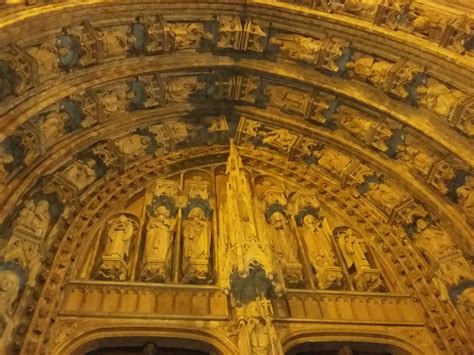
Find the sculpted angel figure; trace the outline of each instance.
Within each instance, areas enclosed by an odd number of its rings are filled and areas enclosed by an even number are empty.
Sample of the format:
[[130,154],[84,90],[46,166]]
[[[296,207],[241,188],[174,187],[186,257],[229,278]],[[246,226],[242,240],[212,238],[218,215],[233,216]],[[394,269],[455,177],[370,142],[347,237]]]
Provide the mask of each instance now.
[[107,233],[107,238],[106,245],[103,257],[110,257],[115,259],[124,260],[128,257],[130,244],[133,234],[133,225],[129,218],[122,214],[121,216],[113,220],[110,224]]
[[20,289],[20,280],[18,275],[14,272],[10,270],[2,270],[0,273],[0,314],[11,314],[13,309],[13,305],[18,297]]
[[353,68],[355,74],[360,77],[364,79],[370,83],[375,87],[381,89],[388,73],[394,64],[387,61],[382,60],[378,61],[374,57],[370,56],[361,56],[354,61],[347,64],[347,68]]
[[184,226],[183,233],[184,242],[183,261],[183,272],[185,276],[185,280],[194,281],[204,281],[208,278],[209,270],[209,265],[211,236],[211,232],[209,222],[206,217],[205,212],[201,207],[193,207],[190,212],[187,219],[183,222]]

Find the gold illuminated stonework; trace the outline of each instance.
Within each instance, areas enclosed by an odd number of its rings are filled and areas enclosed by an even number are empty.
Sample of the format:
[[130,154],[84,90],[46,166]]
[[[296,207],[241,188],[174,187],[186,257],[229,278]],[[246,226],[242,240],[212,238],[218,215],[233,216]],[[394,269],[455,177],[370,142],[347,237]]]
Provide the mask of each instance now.
[[472,354],[474,331],[474,146],[474,5],[470,1],[418,0],[310,0],[0,1],[0,354],[162,354],[280,355],[285,354]]

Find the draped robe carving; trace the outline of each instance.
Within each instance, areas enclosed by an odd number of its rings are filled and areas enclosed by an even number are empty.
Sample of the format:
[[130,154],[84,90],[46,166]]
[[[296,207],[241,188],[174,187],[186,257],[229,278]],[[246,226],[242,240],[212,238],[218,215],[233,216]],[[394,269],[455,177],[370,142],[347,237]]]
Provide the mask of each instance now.
[[196,283],[205,282],[209,277],[209,263],[210,253],[211,231],[209,223],[205,215],[205,211],[198,207],[195,207],[190,210],[187,220],[183,221],[183,236],[184,240],[183,261],[184,282]]

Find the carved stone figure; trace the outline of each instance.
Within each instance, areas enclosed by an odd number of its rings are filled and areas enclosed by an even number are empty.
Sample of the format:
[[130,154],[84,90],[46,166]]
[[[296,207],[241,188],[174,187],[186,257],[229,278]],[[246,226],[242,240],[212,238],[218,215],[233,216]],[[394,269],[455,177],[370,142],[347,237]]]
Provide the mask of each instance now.
[[146,47],[148,43],[149,39],[149,35],[147,27],[143,22],[143,16],[137,16],[135,23],[131,25],[127,33],[129,48],[130,52],[136,55],[141,55],[146,53]]
[[272,323],[271,318],[272,314],[270,301],[263,299],[258,299],[255,301],[251,301],[245,306],[236,309],[236,317],[239,331],[238,342],[239,354],[244,355],[284,355],[275,329]]
[[318,165],[322,167],[328,171],[336,175],[340,176],[343,172],[349,165],[353,161],[350,157],[343,154],[333,149],[327,148],[323,148],[319,154]]
[[327,289],[340,283],[343,277],[341,268],[336,266],[336,259],[331,242],[318,221],[312,214],[306,214],[302,220],[302,234],[311,265],[316,273],[316,281],[319,289]]
[[297,136],[291,133],[286,129],[277,129],[267,132],[259,131],[258,135],[261,139],[262,143],[267,145],[274,146],[283,150],[289,152],[296,140]]
[[39,73],[41,78],[58,72],[59,70],[57,54],[56,50],[53,46],[48,43],[45,43],[38,47],[32,47],[28,50],[29,54],[37,60],[38,64]]
[[134,226],[131,220],[126,215],[121,215],[108,223],[105,244],[104,250],[101,257],[101,261],[98,269],[95,276],[100,279],[111,280],[125,280],[128,274],[128,261],[131,243],[134,232]]
[[5,314],[10,315],[13,311],[13,306],[18,296],[19,296],[20,286],[21,285],[19,276],[13,271],[9,270],[2,270],[0,273],[0,314]]
[[10,155],[0,144],[0,193],[3,189],[6,181],[7,174],[6,165],[11,163],[15,161],[12,155]]
[[421,145],[414,143],[409,145],[405,144],[401,144],[397,146],[397,156],[400,160],[405,162],[409,165],[414,167],[417,170],[424,176],[428,175],[433,164],[436,158],[433,155],[426,152]]
[[204,83],[200,83],[197,77],[193,76],[186,76],[184,77],[178,77],[170,79],[167,83],[166,101],[172,103],[177,103],[186,102],[191,94],[199,90],[204,88]]
[[115,86],[109,90],[102,91],[97,93],[102,104],[105,112],[104,112],[106,116],[117,113],[121,112],[125,112],[127,105],[126,100],[131,98],[127,96],[127,87],[124,83],[123,85],[119,85]]
[[57,51],[59,58],[60,66],[68,72],[74,68],[81,65],[80,61],[82,53],[81,44],[79,40],[76,36],[72,34],[71,30],[68,26],[63,29],[63,34],[59,36],[56,43]]
[[470,220],[474,220],[474,176],[468,176],[464,184],[456,189],[456,191],[458,198],[458,203],[463,209]]
[[125,215],[121,215],[121,216],[111,222],[108,229],[107,236],[107,240],[105,250],[103,254],[104,257],[115,257],[123,260],[128,257],[130,242],[133,235],[133,225],[129,219]]
[[425,85],[417,88],[418,102],[421,105],[443,117],[448,117],[457,102],[465,96],[465,94],[458,90],[449,88],[445,85],[433,79],[428,79]]
[[423,219],[419,219],[416,224],[417,238],[417,243],[424,252],[430,259],[434,263],[445,255],[451,252],[456,249],[455,245],[450,238],[442,229],[436,228],[430,228],[427,222]]
[[174,235],[175,219],[171,217],[171,213],[169,209],[164,206],[159,206],[153,215],[149,213],[149,219],[146,230],[145,256],[144,265],[141,274],[144,281],[154,281],[163,282],[167,280],[171,266],[172,251],[174,239]]
[[203,209],[198,207],[195,207],[191,209],[187,218],[183,223],[183,237],[184,241],[183,254],[183,266],[184,282],[201,283],[207,281],[209,277],[209,265],[210,253],[211,233],[210,226]]
[[363,241],[358,237],[354,235],[351,229],[342,230],[338,235],[338,241],[342,255],[348,270],[351,275],[354,275],[354,282],[357,290],[364,291],[372,291],[380,289],[382,285],[380,270],[372,268],[367,256],[368,251]]
[[298,286],[302,281],[302,266],[299,259],[298,243],[295,235],[290,230],[288,223],[288,219],[281,211],[275,211],[270,217],[268,221],[268,225],[270,236],[270,240],[274,247],[274,251],[281,263],[285,280],[289,285]]
[[343,1],[338,1],[333,4],[334,11],[341,11],[356,15],[362,17],[373,17],[379,3],[379,0],[347,0]]
[[68,114],[65,112],[61,112],[53,111],[48,113],[45,117],[38,122],[38,128],[42,131],[45,143],[49,147],[50,147],[65,134],[65,127],[66,123],[69,118]]
[[18,216],[15,221],[15,228],[20,227],[29,231],[41,237],[45,236],[50,221],[49,204],[47,200],[42,200],[36,203],[31,200],[29,200],[25,203],[25,207],[20,211]]
[[269,85],[265,90],[265,94],[267,95],[270,105],[281,110],[281,111],[291,113],[296,113],[301,115],[305,115],[308,106],[311,100],[312,96],[310,93],[303,91],[295,89],[290,88],[285,86]]
[[396,205],[402,201],[405,196],[397,189],[384,183],[369,183],[367,192],[365,195],[373,204],[383,212],[389,216],[391,212]]
[[204,28],[203,24],[199,23],[170,23],[169,26],[170,30],[170,34],[172,38],[173,42],[173,47],[176,49],[182,49],[199,48],[204,34]]
[[66,168],[63,175],[81,191],[96,180],[97,176],[96,175],[95,168],[97,164],[94,159],[87,159],[86,161],[80,160],[74,161],[70,166]]
[[105,31],[100,33],[104,44],[104,48],[105,56],[108,57],[124,56],[127,52],[129,42],[126,33],[118,30],[113,30],[109,31]]
[[347,68],[353,68],[355,75],[365,80],[370,83],[377,88],[382,89],[386,78],[389,72],[395,64],[387,61],[381,60],[377,60],[371,56],[364,55],[357,58],[356,57],[355,61],[347,63]]
[[116,145],[125,156],[129,159],[133,159],[147,154],[147,150],[151,142],[151,138],[148,136],[144,136],[137,134],[132,134],[125,137],[117,141],[116,140]]
[[270,43],[279,47],[281,55],[284,57],[305,62],[309,64],[317,64],[319,54],[322,48],[323,42],[320,40],[314,38],[293,34],[280,34],[270,38]]

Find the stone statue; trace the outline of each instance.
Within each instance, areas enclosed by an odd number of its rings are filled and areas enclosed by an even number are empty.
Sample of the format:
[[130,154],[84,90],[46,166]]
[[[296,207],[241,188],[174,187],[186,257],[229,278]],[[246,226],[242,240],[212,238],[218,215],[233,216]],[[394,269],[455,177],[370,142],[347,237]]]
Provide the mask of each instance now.
[[277,211],[272,214],[268,220],[268,225],[271,244],[273,245],[274,251],[282,266],[284,278],[289,285],[297,286],[303,281],[302,272],[302,266],[299,259],[298,243],[295,235],[290,230],[288,223],[288,219],[281,211]]
[[147,27],[143,22],[143,16],[137,16],[135,23],[131,25],[127,33],[127,42],[129,45],[129,51],[136,55],[141,55],[145,54],[147,50],[147,46],[149,39],[149,35]]
[[316,65],[318,61],[319,54],[322,48],[323,42],[320,40],[295,34],[281,34],[274,36],[270,39],[270,43],[279,47],[280,49],[280,54],[284,57],[305,62],[306,63]]
[[318,288],[323,289],[327,289],[333,286],[339,285],[342,281],[343,277],[341,268],[335,265],[338,263],[333,250],[332,244],[328,236],[324,231],[320,222],[311,214],[306,214],[302,220],[302,225],[300,228],[305,244],[307,252],[311,265],[316,273],[315,277]]
[[352,68],[355,75],[365,80],[370,83],[375,87],[382,90],[387,75],[394,65],[394,64],[387,61],[382,60],[378,61],[374,57],[365,55],[357,58],[352,62],[347,63],[347,68]]
[[458,198],[458,203],[463,209],[466,214],[472,222],[474,219],[474,176],[468,176],[466,179],[464,184],[456,189],[456,191]]
[[276,331],[271,321],[271,303],[265,299],[258,299],[255,301],[251,301],[245,306],[236,309],[236,317],[239,331],[238,342],[239,354],[244,355],[283,355],[283,353]]
[[81,65],[81,58],[82,52],[81,44],[78,38],[74,35],[69,27],[65,27],[63,30],[63,34],[59,36],[56,43],[57,51],[59,58],[59,63],[62,68],[68,72],[72,70],[72,69]]
[[128,159],[133,159],[147,154],[147,150],[151,142],[151,138],[148,136],[144,136],[137,134],[131,134],[115,142],[117,146]]
[[346,229],[338,232],[338,243],[345,263],[349,272],[353,277],[355,288],[360,291],[374,291],[379,290],[382,286],[381,271],[372,267],[367,257],[368,251],[366,248],[365,243],[358,237],[354,235],[352,229]]
[[342,255],[343,255],[347,268],[354,271],[359,270],[363,268],[371,268],[370,264],[366,256],[367,250],[366,252],[365,246],[353,233],[351,229],[346,229],[348,230],[342,232],[339,236],[339,243]]
[[36,203],[29,199],[25,204],[25,206],[20,212],[15,222],[15,228],[22,227],[20,228],[26,229],[41,237],[45,236],[50,221],[49,204],[47,200],[42,200]]
[[146,229],[145,257],[144,264],[142,271],[142,279],[146,281],[153,281],[164,282],[169,277],[169,273],[171,266],[173,249],[175,220],[171,215],[170,210],[164,206],[159,206],[156,210],[154,214],[149,214],[149,220]]
[[72,183],[77,186],[80,191],[81,191],[96,180],[97,176],[96,175],[95,168],[97,164],[94,159],[88,159],[85,161],[81,160],[77,160],[73,162],[70,166],[66,168],[64,174],[66,178]]
[[109,227],[107,233],[107,239],[103,257],[111,257],[116,258],[120,260],[124,260],[128,257],[130,244],[133,234],[133,224],[125,215],[121,215],[121,216],[117,218],[110,222]]
[[207,281],[209,278],[209,265],[210,255],[211,233],[210,226],[203,209],[198,207],[194,207],[190,211],[187,218],[183,223],[184,224],[183,233],[184,244],[183,251],[183,272],[185,282],[197,283]]
[[0,314],[11,314],[13,311],[13,306],[16,300],[19,295],[20,287],[20,280],[18,275],[14,271],[8,270],[2,270],[0,273]]
[[427,80],[426,84],[417,88],[418,103],[421,105],[443,117],[448,118],[455,104],[466,95],[458,90],[449,88],[445,85],[431,78]]
[[134,226],[133,221],[123,214],[108,223],[107,228],[105,244],[100,260],[100,263],[95,275],[96,279],[107,280],[118,280],[122,281],[126,279],[128,275],[128,266],[130,247],[134,233]]

